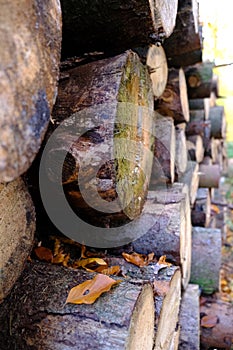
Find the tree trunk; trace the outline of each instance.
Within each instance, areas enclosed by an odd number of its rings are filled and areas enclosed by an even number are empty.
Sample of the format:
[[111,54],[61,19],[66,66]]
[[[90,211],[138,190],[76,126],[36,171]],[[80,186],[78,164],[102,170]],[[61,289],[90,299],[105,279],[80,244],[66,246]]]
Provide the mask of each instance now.
[[0,272],[1,270],[0,279],[0,303],[6,296],[8,294],[23,270],[25,262],[31,250],[33,244],[35,228],[35,214],[32,200],[22,179],[18,177],[18,179],[6,184],[0,184],[0,211],[1,215],[0,226]]
[[204,150],[202,137],[199,135],[188,136],[186,143],[186,147],[188,151],[188,154],[190,158],[190,160],[195,161],[198,163],[202,162],[204,155]]
[[191,207],[194,203],[196,198],[197,191],[199,186],[199,176],[198,172],[199,170],[199,166],[197,162],[192,161],[188,161],[188,163],[186,171],[180,178],[179,180],[180,182],[185,184],[188,186],[189,192],[190,201]]
[[170,37],[166,39],[164,43],[164,47],[166,54],[168,58],[168,63],[170,67],[178,67],[176,68],[192,65],[198,62],[202,62],[202,39],[198,30],[198,7],[197,0],[193,0],[191,3],[186,1],[179,1],[177,17],[176,18],[176,25]]
[[[123,54],[109,59],[101,60],[66,71],[69,77],[60,82],[58,96],[53,112],[54,126],[59,125],[53,136],[52,141],[46,149],[46,168],[51,172],[46,176],[54,182],[59,181],[60,172],[62,172],[64,190],[68,200],[75,212],[93,225],[108,227],[114,224],[114,217],[122,216],[122,220],[133,219],[141,213],[150,178],[153,159],[152,146],[154,142],[154,132],[153,98],[151,82],[147,69],[141,63],[138,56],[130,50]],[[61,169],[64,160],[63,171]]]
[[219,290],[220,284],[221,253],[221,231],[218,229],[207,228],[197,227],[193,227],[192,238],[192,256],[191,273],[191,277],[190,282],[199,285],[203,292],[207,294],[211,294],[214,292]]
[[60,57],[61,33],[61,13],[59,2],[55,0],[42,1],[38,0],[26,1],[17,0],[12,3],[2,1],[0,18],[1,26],[0,32],[1,50],[0,56],[1,66],[0,71],[1,81],[0,86],[1,104],[0,127],[1,131],[0,148],[0,182],[8,182],[14,180],[28,169],[39,149],[49,122],[50,114],[56,97],[58,76],[59,72],[58,68]]
[[208,300],[200,307],[201,315],[209,317],[209,319],[216,320],[216,324],[212,321],[214,327],[207,327],[201,326],[201,346],[203,350],[207,350],[211,348],[215,348],[228,350],[232,349],[232,340],[233,318],[233,307],[231,303],[228,303],[221,300],[215,299],[217,300],[211,299],[213,300]]
[[185,133],[186,123],[181,123],[176,125],[175,129],[176,137],[176,145],[175,160],[175,164],[176,176],[178,177],[178,181],[181,175],[184,174],[187,168],[187,164],[188,160],[187,153],[186,140]]
[[152,83],[153,92],[155,99],[159,98],[163,93],[165,89],[167,83],[168,73],[168,69],[166,56],[163,47],[155,45],[151,45],[143,48],[137,48],[133,50],[138,54],[141,59],[143,64],[146,64],[149,72]]
[[129,4],[122,0],[110,0],[107,2],[102,0],[98,0],[93,3],[87,0],[62,0],[61,3],[63,14],[63,48],[62,46],[63,57],[74,56],[84,52],[99,51],[118,53],[128,49],[143,46],[153,42],[159,41],[170,35],[174,29],[177,10],[177,0],[165,1],[134,1]]
[[203,62],[205,63],[201,63],[185,68],[185,73],[187,85],[189,99],[204,98],[209,98],[212,90],[213,68],[213,64],[209,62]]
[[220,172],[220,168],[218,164],[210,165],[200,164],[199,169],[200,176],[199,181],[199,187],[216,188],[218,188],[221,175]]
[[204,227],[208,227],[209,223],[210,223],[211,209],[211,204],[210,193],[209,188],[199,188],[197,192],[197,197],[191,212],[192,225],[195,226]]
[[222,106],[217,106],[210,108],[209,118],[211,122],[211,136],[216,139],[224,139],[226,136],[226,123],[224,111],[224,107]]
[[175,141],[175,131],[173,119],[168,117],[164,117],[155,112],[155,134],[156,134],[154,146],[154,155],[151,178],[150,188],[154,188],[160,183],[164,184],[167,183],[173,183],[175,175]]
[[186,82],[184,72],[182,68],[178,69],[170,68],[168,74],[168,81],[165,90],[163,94],[155,103],[155,110],[159,113],[164,116],[169,116],[173,118],[176,124],[189,121],[189,110],[187,92]]
[[136,283],[131,283],[129,279],[124,280],[110,291],[101,296],[94,304],[90,305],[83,304],[79,305],[65,304],[69,290],[76,285],[94,277],[94,274],[50,264],[34,263],[28,264],[9,297],[0,307],[1,333],[1,343],[5,350],[10,350],[14,348],[27,350],[32,349],[60,350],[79,349],[85,350],[90,349],[102,350],[113,349],[121,349],[134,350],[134,348],[152,350],[154,334],[154,318],[155,312],[152,285],[148,282],[140,280]]
[[179,321],[181,330],[180,331],[179,350],[200,350],[200,322],[199,299],[199,286],[194,284],[189,284],[184,292],[182,296],[180,312]]

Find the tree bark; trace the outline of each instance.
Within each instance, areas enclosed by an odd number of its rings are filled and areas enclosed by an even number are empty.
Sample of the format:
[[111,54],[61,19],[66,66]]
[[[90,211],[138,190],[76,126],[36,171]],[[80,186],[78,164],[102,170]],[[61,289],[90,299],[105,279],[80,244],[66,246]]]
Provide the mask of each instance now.
[[210,107],[210,98],[200,98],[196,99],[191,99],[189,100],[190,118],[191,120],[191,111],[194,110],[204,110],[205,120],[208,120]]
[[160,98],[155,102],[155,110],[159,113],[164,116],[169,116],[173,118],[176,124],[189,121],[189,110],[187,92],[186,82],[184,72],[182,68],[178,69],[170,68],[168,74],[168,81],[164,92]]
[[190,160],[195,161],[198,163],[201,163],[203,159],[204,155],[204,150],[202,137],[199,135],[192,135],[194,136],[190,136],[187,138],[186,145],[190,159]]
[[0,303],[8,294],[23,270],[25,262],[31,250],[33,244],[35,228],[35,213],[33,203],[25,185],[22,179],[18,177],[18,179],[6,184],[0,184],[0,211],[1,215],[0,226],[0,268],[1,272],[0,277]]
[[211,294],[214,292],[219,290],[220,282],[221,255],[221,231],[218,229],[207,228],[197,227],[193,227],[192,238],[192,254],[191,275],[190,282],[199,285],[202,291],[207,294]]
[[[205,110],[203,109],[201,110],[191,110],[190,113],[190,122],[204,122],[206,119]],[[191,99],[190,101],[192,101]]]
[[188,163],[186,171],[180,178],[179,181],[182,183],[187,185],[189,190],[189,193],[191,207],[194,203],[196,198],[197,192],[199,185],[199,176],[198,172],[199,170],[199,166],[197,162],[192,161],[188,161]]
[[186,1],[179,1],[177,17],[176,18],[176,25],[170,37],[165,40],[164,45],[165,50],[168,60],[169,67],[178,67],[176,68],[192,65],[202,61],[202,39],[199,32],[198,27],[198,7],[197,0],[193,0],[191,3]]
[[192,225],[195,226],[204,227],[208,227],[209,223],[210,223],[211,209],[211,204],[210,193],[209,188],[199,188],[197,192],[196,200],[192,209],[191,213]]
[[153,158],[152,146],[154,142],[153,97],[151,82],[147,69],[141,63],[138,56],[130,50],[123,54],[112,58],[98,61],[69,70],[68,77],[60,82],[58,96],[53,112],[54,125],[59,127],[56,131],[55,140],[47,151],[50,172],[47,177],[59,182],[59,169],[56,163],[60,164],[59,159],[65,159],[62,173],[64,190],[68,200],[75,211],[93,225],[108,227],[114,224],[114,216],[122,215],[122,220],[133,219],[141,213],[150,178]]
[[164,117],[155,112],[155,126],[156,134],[154,146],[154,156],[150,184],[150,188],[154,188],[159,184],[172,183],[174,182],[175,174],[175,145],[176,141],[175,136],[175,129],[173,119],[168,117]]
[[187,168],[187,164],[188,160],[187,153],[186,140],[185,133],[186,123],[180,123],[175,126],[176,139],[176,143],[175,162],[175,168],[176,176],[178,177],[178,181],[181,175],[184,174]]
[[199,169],[200,174],[199,183],[199,187],[216,188],[218,188],[221,175],[220,172],[220,168],[218,164],[210,165],[200,164]]
[[209,119],[211,122],[211,136],[216,139],[224,139],[226,136],[226,121],[224,111],[224,107],[222,106],[217,106],[210,108]]
[[206,350],[210,348],[216,348],[228,350],[232,349],[232,340],[233,318],[233,308],[232,304],[223,301],[218,299],[210,299],[200,307],[201,315],[210,317],[216,318],[216,323],[212,328],[201,327],[201,338],[200,336],[201,343],[202,350]]
[[181,303],[179,321],[181,330],[180,331],[179,350],[200,350],[200,328],[199,293],[199,286],[194,284],[189,284],[186,289],[183,293]]
[[107,1],[99,0],[94,3],[87,0],[71,0],[73,1],[62,0],[61,3],[63,14],[63,45],[62,49],[63,57],[74,56],[84,52],[103,51],[107,52],[118,53],[128,49],[147,45],[152,42],[160,41],[171,34],[174,28],[177,11],[177,0],[167,1],[134,1],[129,4],[122,0],[112,1],[114,0]]
[[168,73],[168,69],[166,56],[163,47],[155,45],[151,45],[143,48],[137,48],[133,50],[138,54],[141,59],[143,64],[146,64],[149,72],[152,83],[153,92],[155,99],[159,98],[163,93],[165,89],[167,83]]
[[67,350],[76,348],[86,350],[91,348],[105,350],[112,348],[118,350],[122,349],[133,350],[134,348],[152,350],[154,334],[154,319],[155,311],[152,284],[141,279],[134,283],[127,279],[103,295],[93,305],[79,305],[65,304],[69,290],[76,285],[94,277],[94,273],[87,273],[80,270],[69,269],[56,265],[34,262],[27,265],[21,277],[9,297],[0,307],[1,331],[1,345],[7,350],[15,348],[28,350],[30,349]]
[[185,73],[187,85],[189,99],[204,98],[209,98],[212,90],[213,68],[213,64],[209,62],[205,62],[203,63],[199,63],[195,65],[185,68]]
[[12,3],[2,1],[1,8],[0,21],[2,25],[0,30],[1,52],[0,56],[1,66],[0,71],[1,81],[0,86],[1,104],[0,125],[1,132],[0,147],[0,182],[8,182],[14,180],[29,168],[39,149],[49,122],[50,114],[56,97],[59,69],[61,38],[61,12],[59,2],[55,0],[43,1],[39,0],[23,1],[16,0]]

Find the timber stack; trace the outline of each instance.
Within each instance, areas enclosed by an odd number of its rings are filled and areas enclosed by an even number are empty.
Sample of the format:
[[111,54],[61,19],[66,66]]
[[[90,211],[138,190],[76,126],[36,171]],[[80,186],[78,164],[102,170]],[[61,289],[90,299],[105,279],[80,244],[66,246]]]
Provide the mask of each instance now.
[[[201,294],[211,295],[220,289],[221,246],[225,238],[224,213],[214,210],[217,204],[225,208],[219,189],[220,178],[227,170],[227,160],[225,148],[226,124],[224,109],[217,105],[218,85],[212,62],[202,62],[202,43],[197,0],[133,1],[126,3],[122,0],[96,1],[92,4],[86,0],[48,0],[45,5],[42,0],[31,0],[4,4],[0,16],[3,24],[0,33],[4,49],[1,53],[1,81],[0,198],[0,250],[1,254],[0,277],[0,348],[5,350],[20,349],[54,349],[145,350],[184,350],[223,346],[224,340],[229,338],[229,327],[216,327],[211,340],[206,329],[201,328],[199,300]],[[65,198],[71,212],[102,235],[95,240],[85,236],[78,242],[67,238],[70,234],[63,224],[67,221],[60,205],[60,197]],[[76,284],[82,289],[77,301],[70,301],[68,294]],[[216,302],[212,309],[222,310],[222,320],[230,312],[225,304]],[[81,227],[69,225],[70,230],[78,233]],[[205,315],[209,313],[209,304],[203,307]],[[101,232],[114,232],[109,237]]]

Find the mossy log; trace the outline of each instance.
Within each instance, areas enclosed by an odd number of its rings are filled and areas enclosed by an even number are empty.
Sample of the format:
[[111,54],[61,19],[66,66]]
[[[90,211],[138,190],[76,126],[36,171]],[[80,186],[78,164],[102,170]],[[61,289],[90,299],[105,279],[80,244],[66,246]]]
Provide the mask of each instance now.
[[17,178],[29,168],[40,147],[49,122],[51,111],[56,98],[59,70],[61,39],[61,11],[59,2],[55,0],[43,1],[39,0],[25,1],[17,0],[11,3],[2,1],[0,17],[1,26],[0,31],[1,50],[0,57],[1,64],[0,73],[0,103],[1,107],[0,120],[1,137],[0,142],[0,182],[8,182]]
[[131,51],[127,51],[121,55],[87,64],[67,71],[67,78],[62,80],[59,85],[57,100],[53,110],[53,126],[51,123],[51,130],[59,126],[56,132],[56,142],[51,143],[51,147],[47,149],[47,158],[49,171],[48,178],[55,182],[59,180],[59,171],[56,164],[63,156],[64,162],[62,173],[62,182],[67,199],[76,213],[93,225],[107,227],[114,225],[114,221],[120,214],[122,221],[135,218],[140,215],[146,195],[150,178],[153,159],[154,129],[154,121],[152,84],[146,68],[141,62],[137,54]]
[[134,51],[138,54],[141,59],[143,64],[146,64],[149,72],[152,83],[153,92],[155,99],[156,99],[162,95],[165,89],[167,83],[168,73],[168,69],[166,56],[164,50],[162,46],[152,45],[148,46],[134,49]]
[[193,161],[188,161],[187,168],[184,174],[180,177],[179,181],[182,183],[187,185],[189,190],[189,195],[191,207],[194,203],[196,198],[197,192],[199,185],[199,165],[197,162]]
[[217,106],[210,108],[209,116],[209,120],[211,121],[211,137],[215,138],[216,139],[224,139],[226,136],[226,119],[223,106]]
[[154,1],[149,1],[135,0],[127,3],[123,0],[112,0],[106,1],[102,0],[98,0],[94,2],[89,0],[62,0],[61,3],[63,14],[63,44],[62,49],[63,57],[72,56],[76,56],[81,53],[86,52],[100,51],[118,53],[128,49],[146,45],[160,41],[171,34],[174,28],[177,11],[177,6],[178,0]]
[[231,350],[233,342],[232,341],[233,317],[233,307],[231,303],[222,301],[222,300],[211,298],[213,299],[208,298],[206,302],[200,306],[201,318],[205,316],[211,320],[212,319],[213,327],[207,327],[201,326],[201,335],[200,337],[201,349],[205,350],[212,349],[220,349]]
[[8,294],[23,270],[25,262],[30,254],[34,242],[35,224],[35,213],[32,201],[25,184],[21,178],[18,179],[6,184],[0,184],[0,258],[0,303]]
[[155,101],[155,110],[159,113],[164,116],[169,116],[173,118],[175,123],[176,124],[189,121],[189,107],[188,102],[186,81],[183,69],[181,67],[180,69],[170,68],[168,72],[168,81],[164,92],[160,98]]
[[182,295],[180,311],[179,318],[180,329],[179,350],[200,350],[200,318],[199,295],[199,286],[195,284],[189,284],[185,290]]
[[179,177],[186,171],[188,159],[187,154],[186,139],[185,135],[186,123],[180,123],[175,126],[176,143],[175,162],[175,170],[176,176],[179,182]]
[[103,295],[92,305],[83,304],[77,305],[65,303],[68,293],[72,287],[94,277],[95,274],[41,262],[28,263],[21,277],[17,282],[10,295],[0,307],[1,328],[0,332],[2,349],[9,350],[14,348],[27,350],[31,349],[62,350],[76,349],[85,350],[89,349],[106,350],[111,348],[119,350],[123,349],[132,350],[137,348],[141,350],[151,350],[153,346],[154,332],[154,323],[155,311],[152,284],[147,281],[139,280],[135,283],[131,283],[130,279],[126,279]]
[[211,294],[219,290],[220,284],[221,253],[221,230],[217,229],[198,227],[193,227],[192,234],[192,254],[191,275],[190,282],[199,285],[202,291],[207,294]]
[[206,98],[210,98],[210,95],[212,90],[213,68],[213,63],[209,62],[204,62],[202,63],[197,63],[196,65],[190,66],[184,69],[186,78],[188,94],[189,99]]
[[202,38],[199,32],[199,20],[198,5],[197,0],[189,1],[184,1],[180,0],[178,3],[178,10],[176,20],[176,25],[170,37],[166,39],[164,43],[164,47],[168,60],[169,67],[178,67],[176,68],[192,65],[202,61]]
[[192,225],[195,226],[204,227],[208,227],[209,223],[210,223],[211,211],[211,203],[210,192],[209,188],[199,188],[197,192],[197,194],[195,202],[191,212]]

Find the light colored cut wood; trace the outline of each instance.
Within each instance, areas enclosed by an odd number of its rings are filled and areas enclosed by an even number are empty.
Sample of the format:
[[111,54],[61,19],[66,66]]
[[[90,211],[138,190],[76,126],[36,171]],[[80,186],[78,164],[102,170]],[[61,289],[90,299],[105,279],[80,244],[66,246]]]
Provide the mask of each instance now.
[[180,178],[179,181],[180,182],[187,185],[189,190],[190,204],[193,205],[195,201],[197,192],[199,185],[199,164],[196,162],[192,161],[188,161],[188,163],[186,171]]
[[187,168],[187,163],[188,159],[187,154],[186,140],[185,133],[186,123],[180,123],[175,126],[176,140],[176,145],[175,162],[176,176],[177,174],[179,180],[179,176],[185,172]]

